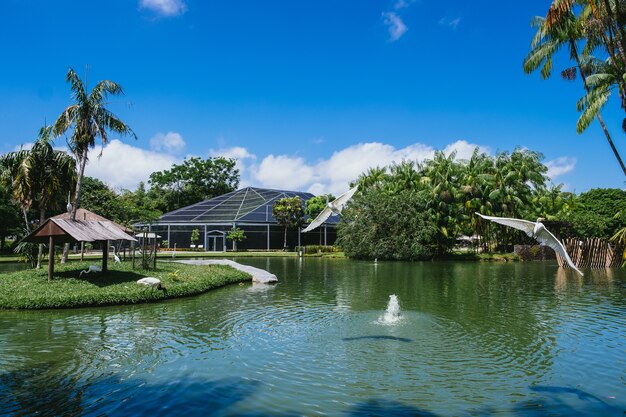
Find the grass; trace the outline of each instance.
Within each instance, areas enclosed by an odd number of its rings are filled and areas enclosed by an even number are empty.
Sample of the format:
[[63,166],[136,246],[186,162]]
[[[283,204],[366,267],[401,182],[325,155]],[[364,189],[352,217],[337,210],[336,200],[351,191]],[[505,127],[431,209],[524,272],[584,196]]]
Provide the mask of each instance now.
[[[63,265],[57,265],[52,283],[47,281],[47,268],[27,270],[0,275],[0,309],[50,309],[132,304],[196,295],[222,286],[251,280],[250,275],[226,266],[219,265],[203,266],[163,263],[157,263],[157,270],[132,270],[129,262],[118,264],[111,264],[107,273],[86,274],[79,278],[79,272],[90,265],[85,262],[74,262]],[[135,281],[146,276],[152,276],[160,279],[168,294],[139,285]]]
[[483,253],[465,252],[457,251],[445,255],[440,258],[436,258],[439,260],[466,261],[496,262],[513,262],[521,260],[518,255],[513,253]]

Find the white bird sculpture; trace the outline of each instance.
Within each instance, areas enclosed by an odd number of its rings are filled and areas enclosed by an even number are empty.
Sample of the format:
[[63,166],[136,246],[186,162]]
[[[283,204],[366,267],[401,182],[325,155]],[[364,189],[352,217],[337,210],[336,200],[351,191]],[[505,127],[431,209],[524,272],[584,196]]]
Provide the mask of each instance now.
[[116,250],[115,246],[111,245],[111,247],[113,250],[113,255],[115,263],[121,263],[121,261],[117,254],[116,255]]
[[84,274],[86,274],[94,272],[101,272],[102,270],[99,266],[95,265],[90,265],[87,270],[82,270],[79,274],[79,278]]
[[162,291],[167,295],[167,291],[165,287],[162,286],[160,279],[153,277],[145,277],[138,280],[137,283],[146,287],[152,288],[152,292],[155,288]]
[[327,202],[326,207],[320,213],[302,232],[308,232],[318,227],[322,224],[333,214],[340,215],[343,208],[356,192],[359,186],[357,186],[344,193],[331,202]]
[[544,244],[551,248],[567,261],[568,265],[582,276],[584,275],[576,266],[569,256],[563,244],[549,231],[545,227],[541,222],[544,218],[538,218],[536,222],[519,219],[487,216],[477,212],[476,214],[485,219],[523,231],[530,237],[535,239],[542,244]]

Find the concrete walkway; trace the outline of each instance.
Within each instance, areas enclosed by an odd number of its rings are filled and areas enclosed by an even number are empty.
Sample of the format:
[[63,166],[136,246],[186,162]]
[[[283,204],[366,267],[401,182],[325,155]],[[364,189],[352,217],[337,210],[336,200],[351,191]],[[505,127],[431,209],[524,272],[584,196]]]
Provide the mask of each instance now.
[[216,260],[210,260],[185,260],[175,261],[175,262],[194,265],[227,265],[251,275],[253,282],[269,284],[268,283],[276,283],[278,280],[276,276],[262,269],[246,265],[243,265],[233,261],[224,259]]

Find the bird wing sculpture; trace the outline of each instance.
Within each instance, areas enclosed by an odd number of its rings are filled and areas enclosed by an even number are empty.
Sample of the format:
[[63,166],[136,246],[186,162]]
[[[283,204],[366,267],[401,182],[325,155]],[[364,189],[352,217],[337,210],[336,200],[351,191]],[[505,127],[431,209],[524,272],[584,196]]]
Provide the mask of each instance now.
[[485,219],[488,220],[523,231],[530,237],[534,238],[540,243],[545,245],[551,248],[565,259],[568,265],[582,276],[584,274],[579,270],[571,259],[562,243],[549,231],[545,227],[540,221],[534,222],[521,219],[507,218],[488,216],[483,215],[477,212],[476,214]]
[[318,215],[302,232],[308,232],[318,227],[322,224],[333,214],[340,214],[343,208],[356,192],[358,188],[358,186],[349,190],[341,195],[331,202],[329,202],[325,208]]

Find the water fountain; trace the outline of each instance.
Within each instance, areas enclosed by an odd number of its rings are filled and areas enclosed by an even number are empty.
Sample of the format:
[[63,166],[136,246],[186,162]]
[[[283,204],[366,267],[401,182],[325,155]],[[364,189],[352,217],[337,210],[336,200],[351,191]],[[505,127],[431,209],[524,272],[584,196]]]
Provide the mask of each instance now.
[[400,307],[397,295],[393,294],[389,296],[389,300],[385,314],[381,317],[380,321],[385,324],[391,324],[395,323],[399,321],[401,317],[400,312]]

